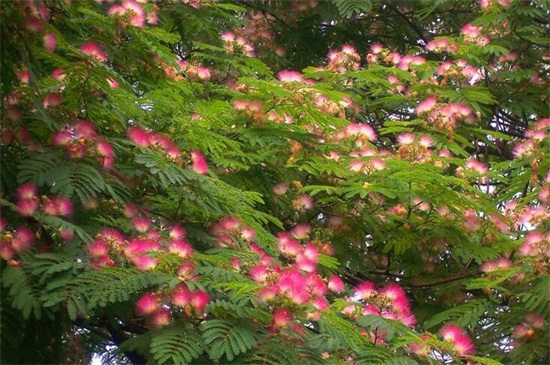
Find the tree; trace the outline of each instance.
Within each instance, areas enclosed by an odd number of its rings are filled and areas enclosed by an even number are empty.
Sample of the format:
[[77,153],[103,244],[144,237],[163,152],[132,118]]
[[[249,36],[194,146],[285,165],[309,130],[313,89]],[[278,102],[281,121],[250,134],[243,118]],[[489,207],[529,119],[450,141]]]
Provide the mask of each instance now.
[[468,364],[545,364],[549,362],[550,152],[548,101],[548,3],[522,0],[422,1],[334,0],[330,1],[78,1],[1,2],[2,29],[1,70],[2,93],[0,258],[2,292],[1,363],[85,363],[98,354],[105,362],[170,363]]

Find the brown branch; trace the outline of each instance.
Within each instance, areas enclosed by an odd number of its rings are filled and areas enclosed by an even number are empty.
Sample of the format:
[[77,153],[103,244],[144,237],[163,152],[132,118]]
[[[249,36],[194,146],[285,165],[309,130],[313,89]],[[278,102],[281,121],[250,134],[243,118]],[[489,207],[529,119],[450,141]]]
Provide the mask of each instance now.
[[470,277],[474,276],[473,275],[469,273],[465,273],[441,279],[430,282],[424,283],[409,283],[403,286],[414,288],[424,288],[436,286],[443,284],[461,280]]

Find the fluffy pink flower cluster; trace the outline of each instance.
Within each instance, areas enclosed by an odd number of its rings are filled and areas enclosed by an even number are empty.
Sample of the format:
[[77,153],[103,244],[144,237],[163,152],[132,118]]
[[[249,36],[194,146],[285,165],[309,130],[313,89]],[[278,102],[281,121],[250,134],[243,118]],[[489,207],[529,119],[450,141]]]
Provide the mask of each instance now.
[[106,54],[102,45],[96,42],[87,42],[83,44],[82,44],[80,48],[80,52],[81,51],[85,54],[101,62],[107,62],[108,60],[107,54]]
[[509,258],[505,257],[500,257],[500,258],[486,262],[481,265],[480,270],[484,272],[485,273],[489,273],[500,270],[504,270],[512,267],[512,263]]
[[[212,76],[212,72],[210,68],[201,65],[196,63],[192,63],[185,61],[176,61],[180,69],[176,69],[172,70],[176,73],[183,73],[187,76],[193,80],[199,80],[206,81],[210,80]],[[171,77],[173,76],[170,71],[166,76]],[[177,80],[178,78],[176,75],[175,79]]]
[[470,355],[475,352],[475,348],[473,343],[469,336],[458,325],[452,324],[447,324],[440,329],[439,333],[443,339],[451,344],[453,350],[457,355],[461,356]]
[[413,66],[423,65],[426,61],[423,57],[416,55],[401,55],[397,52],[392,52],[379,43],[375,44],[371,45],[371,52],[367,56],[367,62],[371,64],[383,64],[391,66],[395,66],[402,70],[409,70]]
[[27,183],[19,186],[17,190],[17,200],[16,209],[18,213],[24,216],[31,216],[36,213],[37,210],[41,210],[44,214],[56,216],[72,216],[72,204],[70,199],[60,195],[56,195],[52,197],[43,196],[41,197],[38,196],[38,188],[35,184]]
[[428,51],[436,53],[440,53],[444,52],[452,54],[456,54],[459,49],[457,44],[451,41],[445,37],[441,37],[433,40],[428,43],[425,47]]
[[106,140],[101,138],[92,122],[85,120],[78,120],[77,122],[66,126],[65,128],[54,133],[51,138],[52,144],[56,146],[63,146],[68,157],[74,159],[79,159],[89,155],[97,158],[103,168],[108,169],[112,168],[115,162],[115,158],[114,150],[110,143]]
[[454,61],[446,61],[440,64],[434,73],[435,81],[440,85],[446,85],[450,79],[454,79],[459,83],[464,84],[462,83],[474,84],[484,79],[484,77],[481,71],[462,59],[459,59]]
[[8,222],[4,218],[0,218],[0,258],[12,265],[18,265],[18,263],[14,260],[19,253],[32,247],[35,242],[35,233],[27,227],[23,226],[20,226],[14,229],[10,229]]
[[131,207],[124,211],[125,215],[132,220],[133,227],[139,233],[133,238],[126,237],[117,230],[108,228],[101,231],[93,241],[88,244],[87,251],[93,267],[98,268],[109,266],[114,266],[118,262],[127,262],[141,270],[152,270],[159,264],[159,258],[154,256],[161,254],[171,254],[176,255],[182,260],[178,272],[179,277],[183,280],[193,280],[197,278],[190,272],[196,268],[190,261],[193,254],[193,247],[186,239],[186,232],[184,228],[176,224],[168,229],[163,225],[155,225],[153,220],[144,213],[139,214],[138,210]]
[[249,245],[255,245],[254,241],[256,233],[252,228],[244,224],[239,218],[233,216],[229,216],[220,220],[217,224],[212,227],[212,233],[218,238],[217,245],[220,247],[230,247],[236,249],[240,247],[244,244],[246,248],[251,246]]
[[483,46],[490,43],[490,39],[486,36],[481,34],[483,28],[480,26],[475,26],[470,23],[468,23],[461,28],[461,33],[464,37],[464,41],[468,43],[474,43],[479,46]]
[[514,346],[516,346],[522,342],[526,342],[534,336],[543,329],[545,324],[545,320],[543,316],[535,313],[530,312],[525,314],[524,318],[526,318],[524,322],[515,326],[512,331],[512,337],[514,340]]
[[224,43],[224,47],[228,53],[232,54],[235,53],[239,53],[245,56],[250,57],[255,57],[255,53],[254,48],[250,42],[242,36],[237,35],[233,32],[228,32],[222,33],[221,38]]
[[[182,163],[182,153],[173,141],[167,136],[144,129],[136,126],[137,127],[130,127],[127,132],[127,136],[133,143],[142,148],[150,148],[162,151],[171,162]],[[198,150],[194,150],[190,152],[190,161],[194,171],[200,174],[206,174],[208,171],[208,167],[205,156]]]
[[331,50],[327,56],[329,63],[327,66],[327,70],[342,73],[348,71],[353,71],[359,69],[360,63],[361,58],[354,47],[350,45],[343,45],[341,50]]
[[136,0],[124,0],[121,4],[113,5],[109,8],[108,13],[109,15],[121,18],[124,22],[136,27],[142,28],[146,22],[153,25],[158,23],[158,14],[157,16],[158,7],[154,4],[148,8],[151,11],[146,11],[141,3],[146,3],[146,0],[134,1]]
[[180,282],[173,290],[169,291],[149,293],[144,294],[136,303],[135,311],[138,316],[145,317],[147,324],[152,328],[157,329],[170,324],[173,320],[173,316],[182,315],[186,318],[190,318],[194,316],[199,318],[204,315],[205,309],[210,300],[210,296],[206,291],[198,290],[191,291],[185,282]]
[[545,119],[538,120],[533,128],[526,130],[525,135],[526,139],[521,142],[517,143],[513,151],[514,157],[519,158],[528,157],[534,154],[542,143],[548,136],[548,132],[550,129],[550,118]]
[[[399,321],[410,327],[416,325],[416,318],[412,312],[410,303],[403,288],[397,284],[393,283],[389,284],[382,288],[378,287],[374,282],[366,281],[356,286],[353,290],[353,296],[345,299],[352,304],[343,309],[342,313],[353,319],[361,315],[376,315],[385,318]],[[377,340],[383,341],[383,334],[377,334]]]
[[438,128],[452,132],[458,121],[464,121],[468,123],[473,123],[476,121],[471,108],[463,104],[453,103],[447,104],[439,103],[435,97],[431,96],[419,103],[415,110],[417,115],[426,119],[428,123]]
[[399,145],[397,152],[399,158],[415,163],[419,163],[430,162],[432,158],[432,148],[434,144],[432,138],[426,135],[416,135],[410,132],[406,132],[401,134],[396,138]]
[[336,274],[326,278],[319,275],[316,271],[319,258],[321,253],[329,254],[333,252],[330,245],[310,242],[306,243],[309,239],[312,228],[306,224],[298,224],[291,231],[280,233],[278,237],[277,248],[285,264],[281,265],[276,259],[268,254],[253,241],[255,233],[238,219],[234,217],[226,217],[213,227],[213,232],[219,239],[219,246],[238,249],[237,242],[241,242],[241,249],[246,248],[259,256],[258,263],[243,265],[239,258],[231,259],[231,265],[237,271],[245,273],[260,286],[257,293],[258,301],[272,305],[272,321],[271,330],[276,331],[287,328],[300,332],[300,327],[294,320],[293,308],[300,307],[304,312],[308,320],[318,320],[323,312],[328,310],[329,304],[326,296],[329,292],[338,293],[344,291],[344,283]]
[[523,245],[520,247],[519,252],[522,256],[529,257],[543,257],[547,258],[550,257],[550,231],[546,232],[534,231],[528,234],[525,238]]
[[366,147],[371,147],[370,142],[375,142],[377,139],[377,135],[375,131],[369,124],[363,123],[356,123],[352,122],[345,126],[342,130],[338,132],[333,136],[336,141],[348,140],[353,141],[354,145],[359,148]]
[[237,100],[233,103],[233,108],[238,111],[243,112],[244,114],[249,116],[256,120],[263,118],[264,114],[262,102],[258,100],[249,100],[241,99]]

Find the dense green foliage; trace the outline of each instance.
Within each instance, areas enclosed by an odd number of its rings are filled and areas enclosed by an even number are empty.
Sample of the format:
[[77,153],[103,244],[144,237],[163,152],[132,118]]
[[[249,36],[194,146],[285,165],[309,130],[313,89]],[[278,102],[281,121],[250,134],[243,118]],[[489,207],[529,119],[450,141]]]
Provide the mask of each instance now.
[[106,363],[215,364],[548,364],[550,360],[548,321],[550,306],[550,123],[548,105],[549,2],[514,0],[446,1],[433,0],[231,1],[192,0],[150,1],[2,1],[0,179],[1,363],[88,363],[95,355]]

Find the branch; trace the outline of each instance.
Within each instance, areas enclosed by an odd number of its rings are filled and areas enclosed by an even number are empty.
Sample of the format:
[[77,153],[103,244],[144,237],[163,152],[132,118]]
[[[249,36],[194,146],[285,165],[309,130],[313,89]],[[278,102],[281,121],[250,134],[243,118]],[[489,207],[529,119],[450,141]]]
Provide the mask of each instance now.
[[436,286],[443,284],[461,280],[473,276],[473,274],[467,273],[463,274],[457,275],[427,283],[409,283],[405,285],[406,287],[419,288],[424,288]]

